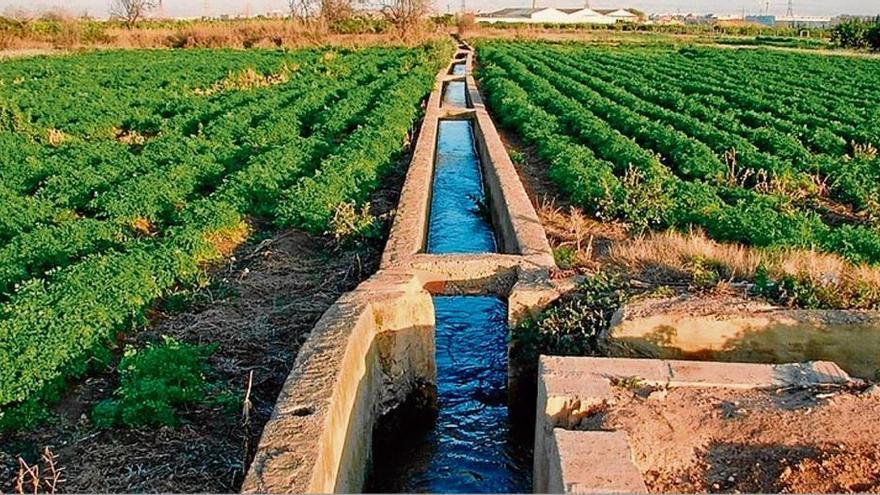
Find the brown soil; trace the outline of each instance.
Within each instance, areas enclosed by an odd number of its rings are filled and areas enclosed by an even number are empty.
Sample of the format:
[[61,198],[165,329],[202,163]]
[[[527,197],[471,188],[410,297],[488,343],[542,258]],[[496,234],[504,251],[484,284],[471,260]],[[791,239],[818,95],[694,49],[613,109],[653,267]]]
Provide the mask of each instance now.
[[[19,456],[32,465],[47,446],[58,456],[57,463],[63,470],[65,481],[58,486],[58,492],[77,493],[172,492],[226,493],[238,491],[260,435],[299,350],[316,321],[337,298],[373,273],[378,267],[382,247],[380,242],[338,248],[331,239],[291,229],[241,246],[227,264],[214,270],[210,286],[191,295],[193,300],[183,312],[170,313],[166,303],[157,307],[150,327],[122,338],[122,344],[139,346],[165,335],[193,343],[218,343],[220,348],[210,357],[211,380],[243,400],[250,373],[253,378],[248,419],[245,423],[240,407],[234,412],[219,406],[200,406],[184,412],[180,427],[97,430],[88,417],[95,404],[108,397],[116,387],[117,374],[112,370],[94,374],[73,387],[54,410],[58,418],[37,430],[0,437],[0,493],[13,492]],[[406,167],[401,167],[372,198],[372,214],[388,216],[395,206]]]
[[649,491],[689,493],[708,492],[810,493],[851,492],[880,492],[880,393],[860,393],[839,389],[752,391],[713,389],[678,388],[667,390],[616,390],[617,402],[602,416],[599,428],[623,430],[627,433],[636,464],[644,475]]

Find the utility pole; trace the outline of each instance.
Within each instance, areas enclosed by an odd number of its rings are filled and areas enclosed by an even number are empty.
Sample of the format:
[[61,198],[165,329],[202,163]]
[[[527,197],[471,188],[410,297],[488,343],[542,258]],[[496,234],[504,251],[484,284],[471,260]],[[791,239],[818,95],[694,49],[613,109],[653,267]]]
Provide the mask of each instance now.
[[788,0],[787,6],[786,17],[790,17],[788,18],[794,17],[793,8],[793,0]]

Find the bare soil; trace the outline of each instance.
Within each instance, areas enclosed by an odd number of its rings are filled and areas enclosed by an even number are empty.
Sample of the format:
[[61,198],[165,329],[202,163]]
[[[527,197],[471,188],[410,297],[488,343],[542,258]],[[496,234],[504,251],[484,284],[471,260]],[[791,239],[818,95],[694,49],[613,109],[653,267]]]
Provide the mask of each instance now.
[[593,427],[626,431],[636,461],[650,492],[704,493],[797,493],[880,492],[880,393],[832,389],[781,389],[772,391],[682,388],[663,390],[629,390],[620,388],[616,391],[617,401]]
[[[328,237],[315,236],[296,230],[286,230],[241,246],[227,263],[212,272],[212,284],[190,296],[189,306],[178,312],[169,311],[167,302],[157,305],[150,327],[122,337],[120,349],[127,345],[139,346],[166,335],[191,343],[219,343],[219,349],[210,357],[211,381],[241,397],[242,405],[249,377],[253,373],[250,407],[246,421],[241,408],[233,412],[220,406],[199,406],[182,413],[182,424],[176,427],[98,430],[88,418],[95,404],[111,395],[119,380],[113,368],[92,375],[74,386],[55,408],[56,420],[34,431],[0,436],[0,493],[15,491],[19,456],[33,466],[46,446],[56,454],[65,479],[56,489],[63,493],[129,493],[133,492],[192,493],[237,493],[264,426],[273,411],[275,401],[301,347],[318,318],[341,295],[377,271],[383,243],[378,241],[341,247]],[[406,168],[402,165],[372,198],[372,214],[388,216],[396,205]]]

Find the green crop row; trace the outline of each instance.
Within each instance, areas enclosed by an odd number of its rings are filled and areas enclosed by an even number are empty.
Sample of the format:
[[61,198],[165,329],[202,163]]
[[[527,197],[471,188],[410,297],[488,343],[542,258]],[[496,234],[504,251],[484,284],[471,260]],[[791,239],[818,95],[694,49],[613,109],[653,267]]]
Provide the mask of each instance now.
[[[305,51],[319,66],[291,72],[290,80],[267,87],[237,89],[228,93],[229,99],[248,91],[262,93],[263,105],[254,100],[239,107],[223,104],[223,95],[190,94],[175,101],[213,99],[211,106],[195,103],[166,119],[158,115],[160,134],[150,139],[163,140],[171,147],[167,154],[148,152],[151,143],[124,145],[93,136],[76,138],[77,147],[104,149],[120,147],[126,156],[140,157],[143,162],[108,182],[101,182],[99,170],[110,163],[85,159],[81,170],[97,165],[81,175],[59,163],[44,165],[39,161],[58,152],[60,147],[37,141],[31,178],[14,188],[0,189],[7,204],[19,205],[23,220],[9,226],[9,241],[0,247],[0,291],[8,292],[0,304],[0,416],[0,425],[26,424],[69,378],[82,374],[114,345],[117,333],[146,323],[148,310],[157,298],[200,279],[207,265],[229,254],[229,248],[244,240],[249,231],[248,218],[255,216],[320,232],[329,228],[329,214],[341,203],[362,202],[377,185],[418,115],[420,103],[431,87],[440,64],[451,55],[447,46],[438,44],[414,48],[379,48],[353,52]],[[103,62],[119,71],[136,60],[130,53],[118,53]],[[229,71],[212,71],[214,79],[197,76],[199,87],[211,87]],[[164,82],[177,76],[162,76],[162,70],[175,71],[178,64],[170,62],[165,68],[147,71]],[[2,162],[0,176],[6,168],[22,170],[18,164]],[[66,197],[63,183],[78,191]],[[131,220],[144,218],[155,230]],[[88,119],[90,129],[105,116]],[[40,108],[47,113],[34,121],[50,119],[49,108]],[[40,195],[52,183],[54,194]],[[217,57],[214,52],[201,52],[206,59]],[[321,203],[302,200],[321,197]],[[75,203],[74,211],[61,206]]]
[[[676,128],[674,116],[625,93],[606,90],[607,96],[580,82],[572,67],[562,63],[554,63],[539,54],[522,52],[518,43],[488,42],[477,47],[482,69],[479,76],[488,94],[488,102],[502,123],[518,132],[549,165],[549,175],[574,202],[601,216],[621,218],[638,227],[702,227],[712,238],[763,247],[808,247],[838,253],[855,262],[880,263],[880,233],[873,227],[857,224],[826,223],[820,215],[808,208],[803,208],[786,196],[759,188],[746,182],[720,180],[717,158],[693,140],[694,129]],[[704,133],[712,130],[711,122],[690,120],[690,124],[702,126]],[[774,157],[783,167],[787,160]],[[597,88],[605,83],[592,81]],[[799,171],[788,170],[796,178]]]

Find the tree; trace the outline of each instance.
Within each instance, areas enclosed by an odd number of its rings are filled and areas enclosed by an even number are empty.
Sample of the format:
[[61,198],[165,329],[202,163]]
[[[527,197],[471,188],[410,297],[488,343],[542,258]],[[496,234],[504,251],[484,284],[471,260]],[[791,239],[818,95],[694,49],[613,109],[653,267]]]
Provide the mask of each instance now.
[[382,12],[386,19],[394,26],[402,31],[408,31],[420,23],[427,15],[430,11],[430,4],[429,0],[385,0],[382,8]]
[[123,20],[128,28],[132,28],[152,10],[158,6],[160,0],[112,0],[110,10],[111,17]]
[[875,51],[880,51],[880,19],[872,25],[866,32],[865,37],[866,43],[868,47]]
[[36,19],[36,12],[20,7],[9,7],[3,11],[3,17],[13,22],[18,28],[23,29],[29,24]]
[[843,48],[864,48],[866,45],[866,35],[868,31],[868,24],[859,19],[851,19],[840,23],[832,29],[831,38],[834,43]]
[[289,0],[288,6],[293,17],[303,22],[322,21],[329,25],[349,18],[353,15],[354,9],[354,0]]

